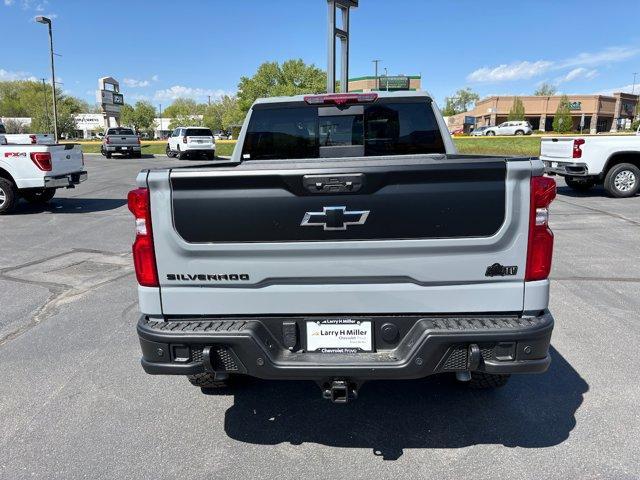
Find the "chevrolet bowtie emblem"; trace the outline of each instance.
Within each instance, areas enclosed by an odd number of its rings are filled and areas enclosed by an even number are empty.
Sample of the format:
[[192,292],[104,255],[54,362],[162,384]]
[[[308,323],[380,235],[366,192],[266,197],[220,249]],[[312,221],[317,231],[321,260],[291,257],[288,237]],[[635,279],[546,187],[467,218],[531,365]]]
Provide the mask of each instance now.
[[365,223],[369,215],[370,211],[347,211],[346,206],[339,206],[335,207],[323,207],[323,212],[306,212],[300,226],[321,226],[326,231],[346,230],[348,225],[361,225]]

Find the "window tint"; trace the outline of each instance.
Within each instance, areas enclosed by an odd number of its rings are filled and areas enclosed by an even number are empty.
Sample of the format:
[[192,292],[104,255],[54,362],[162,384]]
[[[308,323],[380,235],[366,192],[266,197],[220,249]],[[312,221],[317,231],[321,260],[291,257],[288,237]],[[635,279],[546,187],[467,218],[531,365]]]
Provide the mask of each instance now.
[[6,130],[3,124],[0,124],[0,134],[6,134]]
[[213,135],[210,129],[206,128],[188,128],[190,129],[186,129],[186,131],[185,135],[188,136],[213,136]]
[[135,134],[132,129],[128,128],[111,128],[107,130],[107,135],[135,135]]
[[364,107],[364,114],[325,116],[318,116],[318,106],[301,106],[289,107],[275,106],[259,107],[252,112],[242,152],[242,159],[279,159],[318,158],[320,147],[364,145],[365,156],[445,153],[444,144],[431,105],[424,100],[408,101],[391,101],[379,100]]

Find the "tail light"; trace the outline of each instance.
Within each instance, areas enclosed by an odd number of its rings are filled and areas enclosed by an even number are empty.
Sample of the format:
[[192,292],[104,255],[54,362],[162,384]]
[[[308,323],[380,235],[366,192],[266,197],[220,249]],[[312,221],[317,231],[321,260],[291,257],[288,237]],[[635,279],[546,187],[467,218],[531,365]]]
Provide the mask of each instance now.
[[159,285],[153,241],[150,208],[150,198],[148,189],[144,188],[139,188],[129,192],[127,197],[129,210],[132,212],[135,218],[135,229],[136,235],[134,243],[132,247],[134,266],[137,280],[141,286],[154,287],[158,287]]
[[582,154],[581,145],[585,144],[585,140],[581,138],[580,138],[573,140],[573,155],[572,155],[574,159],[582,158]]
[[48,152],[31,152],[30,157],[33,163],[42,171],[52,171],[52,165],[51,154]]
[[554,236],[548,225],[548,208],[556,195],[556,183],[551,177],[531,177],[530,207],[530,218],[526,269],[525,280],[530,281],[543,280],[548,278],[551,268]]
[[106,144],[110,144],[110,139],[107,135],[105,138],[105,142]]
[[379,95],[375,93],[365,93],[363,94],[331,94],[319,95],[305,96],[304,100],[307,104],[314,105],[329,104],[342,105],[356,103],[370,103],[376,101]]
[[183,135],[182,142],[186,144],[187,142],[187,138],[188,137],[184,136]]
[[30,135],[29,136],[31,145],[32,144],[37,144],[37,139],[36,135],[32,135],[34,134]]
[[140,137],[136,137],[137,144],[139,145],[141,144]]

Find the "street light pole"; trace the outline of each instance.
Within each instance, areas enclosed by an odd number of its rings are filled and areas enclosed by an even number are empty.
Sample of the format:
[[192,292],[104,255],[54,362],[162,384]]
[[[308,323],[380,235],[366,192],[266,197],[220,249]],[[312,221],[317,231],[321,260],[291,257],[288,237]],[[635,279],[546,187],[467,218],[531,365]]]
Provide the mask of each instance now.
[[381,60],[379,59],[375,59],[371,61],[375,64],[375,81],[376,89],[379,90],[378,70],[378,65]]
[[638,74],[639,73],[635,72],[633,74],[633,79],[632,92],[630,93],[635,94],[635,91],[636,77]]
[[52,24],[51,19],[43,16],[38,16],[35,20],[39,23],[45,24],[48,26],[48,30],[50,43],[50,59],[51,65],[52,83],[53,105],[53,114],[54,134],[54,138],[57,143],[58,139],[58,133],[57,110],[56,87],[55,77],[54,56],[53,44],[52,31]]

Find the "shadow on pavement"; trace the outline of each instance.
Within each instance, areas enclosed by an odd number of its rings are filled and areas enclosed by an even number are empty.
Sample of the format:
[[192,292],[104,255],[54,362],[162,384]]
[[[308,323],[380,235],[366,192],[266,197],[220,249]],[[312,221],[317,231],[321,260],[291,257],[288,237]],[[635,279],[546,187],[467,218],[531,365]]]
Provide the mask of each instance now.
[[234,405],[227,410],[225,417],[225,429],[230,438],[248,443],[271,445],[286,442],[293,444],[314,443],[335,447],[372,449],[373,454],[388,460],[398,459],[406,448],[458,448],[479,444],[500,444],[510,447],[546,447],[556,445],[566,440],[576,423],[575,414],[589,388],[587,383],[556,350],[551,348],[552,365],[546,374],[513,376],[505,387],[492,391],[473,391],[454,381],[453,375],[437,376],[415,381],[383,381],[366,383],[361,390],[359,400],[347,405],[334,405],[320,398],[320,389],[312,382],[242,380],[231,392],[235,395]]
[[59,214],[65,214],[84,213],[99,212],[111,210],[118,208],[126,204],[128,200],[121,198],[116,199],[110,198],[55,198],[46,204],[32,204],[22,200],[17,204],[11,215],[37,214],[45,212],[49,212]]
[[584,192],[577,191],[567,186],[557,186],[557,193],[562,196],[578,198],[587,197],[605,197],[610,198],[607,193],[601,185],[597,185]]

